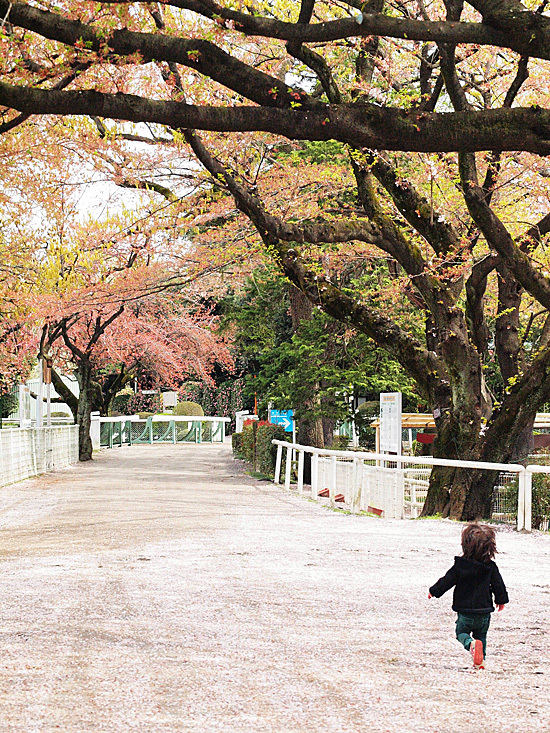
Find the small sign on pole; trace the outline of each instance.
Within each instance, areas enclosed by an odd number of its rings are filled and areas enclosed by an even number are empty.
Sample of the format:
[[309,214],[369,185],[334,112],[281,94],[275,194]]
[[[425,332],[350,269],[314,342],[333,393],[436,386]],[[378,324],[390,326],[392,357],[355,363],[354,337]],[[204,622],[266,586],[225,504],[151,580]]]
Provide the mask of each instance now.
[[295,429],[293,413],[293,409],[287,410],[275,410],[271,409],[269,412],[269,421],[274,424],[281,425],[286,432],[292,433]]
[[395,393],[380,393],[380,452],[401,455],[402,422],[402,395],[399,391]]

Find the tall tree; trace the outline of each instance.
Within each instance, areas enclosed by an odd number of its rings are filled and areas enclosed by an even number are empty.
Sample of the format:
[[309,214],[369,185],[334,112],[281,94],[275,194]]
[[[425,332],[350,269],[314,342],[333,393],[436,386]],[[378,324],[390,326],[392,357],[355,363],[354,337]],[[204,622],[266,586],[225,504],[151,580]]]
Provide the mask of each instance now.
[[[544,4],[532,9],[515,0],[488,0],[384,3],[254,2],[252,6],[203,0],[173,0],[156,9],[145,3],[85,2],[45,11],[25,3],[0,0],[4,28],[0,102],[6,109],[0,130],[10,132],[32,115],[86,115],[104,125],[103,118],[153,125],[144,136],[142,128],[111,124],[103,138],[132,135],[159,139],[164,125],[179,145],[183,137],[211,177],[213,190],[227,190],[287,276],[317,307],[370,336],[401,363],[433,408],[437,426],[436,455],[506,461],[514,456],[538,409],[550,396],[547,313],[550,307],[550,287],[543,244],[550,227],[546,186],[548,169],[536,156],[549,154],[550,117],[544,80],[549,58],[550,21]],[[486,516],[490,510],[492,484],[471,473],[435,471],[424,511],[444,511],[459,519]],[[347,252],[378,252],[395,278],[393,287],[378,291],[338,287],[324,265],[325,246],[340,246],[343,261]],[[293,141],[337,141],[346,147],[332,177],[314,181],[317,167],[304,163],[299,172],[312,186],[301,195],[299,208],[286,203],[298,200],[288,161],[282,161],[279,135]],[[494,347],[505,387],[499,406],[487,390],[483,362]],[[415,307],[424,333],[404,319],[400,301]],[[273,188],[285,181],[276,201]],[[201,138],[194,130],[213,131]]]

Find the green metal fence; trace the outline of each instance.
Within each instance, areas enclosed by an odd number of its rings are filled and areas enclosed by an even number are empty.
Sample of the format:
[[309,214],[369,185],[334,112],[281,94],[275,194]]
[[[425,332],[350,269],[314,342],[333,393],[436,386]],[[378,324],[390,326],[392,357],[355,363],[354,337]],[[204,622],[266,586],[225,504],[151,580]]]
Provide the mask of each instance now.
[[110,448],[117,446],[139,444],[170,443],[174,444],[183,442],[200,443],[223,443],[225,436],[225,423],[230,421],[229,418],[187,416],[174,418],[162,416],[153,416],[143,420],[125,416],[119,419],[113,418],[100,418],[100,446]]

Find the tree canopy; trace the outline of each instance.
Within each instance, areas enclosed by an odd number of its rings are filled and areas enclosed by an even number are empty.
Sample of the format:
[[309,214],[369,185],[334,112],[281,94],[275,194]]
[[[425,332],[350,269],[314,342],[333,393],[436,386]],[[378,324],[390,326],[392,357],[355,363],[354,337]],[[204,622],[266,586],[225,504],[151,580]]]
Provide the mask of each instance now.
[[[550,28],[546,5],[505,0],[385,0],[323,2],[176,0],[154,4],[134,2],[65,2],[54,6],[0,0],[2,58],[0,68],[1,133],[12,142],[33,124],[43,128],[48,116],[64,116],[64,138],[77,139],[88,160],[100,161],[117,186],[137,189],[173,208],[173,227],[189,242],[222,258],[225,271],[239,256],[262,247],[316,307],[367,335],[402,365],[433,410],[437,427],[436,453],[441,456],[503,461],[524,457],[534,414],[550,398],[550,278],[545,246],[550,224],[546,156],[550,153],[550,113],[547,90]],[[425,510],[467,519],[490,513],[492,483],[466,471],[434,471]],[[390,281],[366,282],[359,276],[374,263],[385,267]],[[486,376],[496,363],[502,394],[491,394]],[[140,165],[140,146],[148,146],[154,165]]]

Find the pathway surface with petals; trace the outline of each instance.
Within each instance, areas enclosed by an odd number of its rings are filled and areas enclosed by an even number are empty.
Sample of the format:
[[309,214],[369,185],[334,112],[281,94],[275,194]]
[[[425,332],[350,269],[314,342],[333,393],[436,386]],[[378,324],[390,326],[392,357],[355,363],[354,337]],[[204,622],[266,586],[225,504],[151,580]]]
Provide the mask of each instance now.
[[403,733],[525,733],[550,730],[550,535],[541,533],[519,534],[507,527],[498,527],[499,564],[512,601],[502,614],[494,614],[489,635],[488,670],[473,672],[469,656],[454,639],[450,595],[428,601],[426,588],[445,572],[459,552],[460,524],[447,521],[423,520],[401,521],[355,516],[330,510],[246,474],[241,463],[231,458],[229,445],[129,446],[98,453],[94,461],[0,489],[1,569],[0,631],[0,733],[128,733],[346,733],[399,731]]

